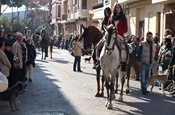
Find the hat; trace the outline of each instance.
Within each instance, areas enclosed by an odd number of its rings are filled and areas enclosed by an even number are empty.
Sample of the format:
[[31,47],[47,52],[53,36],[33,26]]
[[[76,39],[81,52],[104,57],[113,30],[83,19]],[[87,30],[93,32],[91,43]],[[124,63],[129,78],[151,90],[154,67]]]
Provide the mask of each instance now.
[[8,41],[7,43],[6,41],[5,46],[11,46],[11,45]]

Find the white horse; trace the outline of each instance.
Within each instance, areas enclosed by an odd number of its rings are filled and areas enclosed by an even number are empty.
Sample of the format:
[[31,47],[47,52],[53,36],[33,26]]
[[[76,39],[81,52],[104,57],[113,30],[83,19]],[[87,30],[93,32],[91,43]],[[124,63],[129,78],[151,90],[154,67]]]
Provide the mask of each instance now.
[[[115,26],[111,24],[112,25],[106,26],[104,26],[105,30],[105,34],[103,39],[105,39],[105,41],[104,45],[100,54],[100,62],[103,73],[104,78],[106,82],[105,84],[107,91],[107,99],[106,106],[108,109],[112,109],[112,100],[115,99],[115,94],[114,90],[115,80],[117,74],[117,72],[119,76],[121,81],[121,91],[119,99],[119,101],[123,101],[123,86],[125,82],[126,74],[126,72],[122,72],[121,69],[122,66],[120,65],[121,59],[121,51],[119,47],[118,47],[120,45],[120,41],[116,32]],[[118,46],[117,45],[118,43]]]

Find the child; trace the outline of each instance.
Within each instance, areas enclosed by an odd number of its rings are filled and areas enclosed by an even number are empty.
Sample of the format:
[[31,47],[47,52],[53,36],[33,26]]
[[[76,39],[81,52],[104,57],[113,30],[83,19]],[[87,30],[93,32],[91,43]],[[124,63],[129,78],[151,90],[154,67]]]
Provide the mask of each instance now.
[[26,64],[26,68],[27,70],[26,75],[28,79],[29,77],[29,82],[33,82],[32,81],[31,77],[33,72],[33,67],[35,67],[35,64],[36,52],[35,48],[33,44],[33,41],[30,37],[27,41],[27,46],[28,54],[28,58]]

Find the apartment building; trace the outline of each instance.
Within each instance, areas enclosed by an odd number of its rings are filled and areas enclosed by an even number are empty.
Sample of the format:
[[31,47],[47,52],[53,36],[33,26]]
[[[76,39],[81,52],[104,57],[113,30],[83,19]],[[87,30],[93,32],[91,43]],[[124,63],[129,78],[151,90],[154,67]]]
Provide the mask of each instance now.
[[90,16],[89,11],[92,7],[93,4],[97,3],[98,0],[53,0],[52,5],[52,23],[54,26],[54,33],[55,35],[62,34],[63,36],[73,34],[73,35],[80,34],[82,30],[80,26],[82,24],[86,26],[90,24]]
[[52,13],[51,21],[52,19],[51,23],[53,26],[53,30],[54,28],[53,33],[55,35],[62,34],[61,27],[62,29],[61,21],[62,15],[61,14],[61,10],[62,0],[53,0],[52,3],[52,8],[51,15]]
[[175,14],[174,16],[175,10],[175,1],[173,0],[118,0],[118,3],[123,4],[125,7],[125,11],[127,8],[128,12],[127,14],[129,29],[128,33],[131,34],[137,35],[141,37],[146,35],[146,32],[151,31],[154,35],[157,34],[158,34],[161,42],[162,39],[164,34],[164,30],[168,28],[172,30],[174,33],[175,35],[175,23],[172,21],[175,20]]

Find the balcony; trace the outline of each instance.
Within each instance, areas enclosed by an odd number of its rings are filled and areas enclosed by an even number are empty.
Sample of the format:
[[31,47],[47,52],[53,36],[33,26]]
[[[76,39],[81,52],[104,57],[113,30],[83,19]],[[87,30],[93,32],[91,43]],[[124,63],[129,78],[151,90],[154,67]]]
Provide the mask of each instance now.
[[129,3],[130,3],[138,1],[144,1],[142,0],[118,0],[118,3],[126,3],[124,4]]
[[[103,0],[102,2],[100,2],[96,4],[93,5],[92,8],[93,9],[103,8],[104,6]],[[109,2],[109,0],[105,0],[105,4],[108,4]]]
[[76,19],[75,18],[75,14],[71,13],[70,18],[72,20]]
[[67,20],[67,14],[65,13],[66,14],[62,14],[62,20]]
[[103,6],[103,2],[95,4],[92,6],[93,11],[94,9],[103,8],[104,4]]
[[161,3],[173,3],[175,1],[173,0],[152,0],[152,4]]

